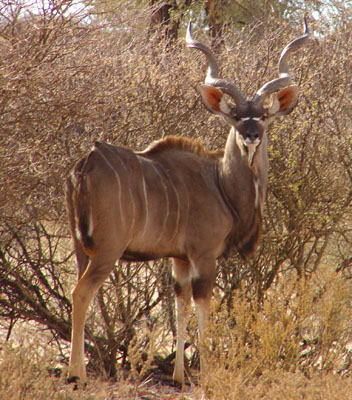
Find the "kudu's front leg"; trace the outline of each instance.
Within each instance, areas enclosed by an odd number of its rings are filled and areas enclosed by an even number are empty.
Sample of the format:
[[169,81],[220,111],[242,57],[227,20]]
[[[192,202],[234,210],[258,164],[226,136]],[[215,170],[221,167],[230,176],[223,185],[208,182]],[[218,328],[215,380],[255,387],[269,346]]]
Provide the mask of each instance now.
[[[204,340],[210,309],[210,302],[212,293],[212,289],[215,281],[215,259],[203,258],[198,258],[197,260],[189,262],[178,260],[174,260],[174,272],[176,280],[175,288],[177,311],[177,338],[175,367],[173,377],[174,380],[182,384],[184,383],[184,349],[186,329],[186,322],[187,308],[189,307],[192,295],[195,303],[198,316],[198,320],[200,341]],[[204,352],[200,351],[201,377],[205,377],[207,369],[204,356]]]
[[212,294],[212,290],[215,282],[216,272],[216,260],[212,258],[207,257],[205,258],[200,258],[194,262],[196,274],[196,277],[192,279],[192,292],[198,316],[198,322],[200,345],[199,349],[200,355],[200,373],[201,380],[206,379],[207,373],[207,366],[204,349],[206,336],[206,331],[210,313],[210,305]]

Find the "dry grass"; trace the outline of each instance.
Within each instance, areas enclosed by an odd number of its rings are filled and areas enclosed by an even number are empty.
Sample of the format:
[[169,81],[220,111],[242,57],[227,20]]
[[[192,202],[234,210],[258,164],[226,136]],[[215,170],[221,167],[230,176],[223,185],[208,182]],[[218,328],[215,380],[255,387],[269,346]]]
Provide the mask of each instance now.
[[[214,300],[212,322],[209,328],[209,341],[200,345],[207,354],[208,375],[202,384],[208,398],[229,400],[242,399],[295,400],[299,399],[310,400],[344,399],[351,400],[352,388],[352,351],[344,347],[351,339],[351,325],[350,321],[352,294],[348,284],[340,276],[326,274],[303,284],[286,280],[268,292],[262,307],[256,309],[246,300],[241,292],[235,293],[232,299],[233,304],[230,309]],[[141,350],[137,345],[130,349],[131,368],[129,372],[119,369],[117,384],[91,375],[87,387],[74,390],[72,386],[65,383],[66,367],[59,363],[54,349],[40,335],[32,336],[24,329],[16,334],[16,339],[4,344],[1,349],[0,398],[13,399],[109,399],[200,399],[204,395],[199,385],[192,384],[183,391],[160,381],[150,371],[148,362],[158,350],[151,344],[143,350],[149,353],[144,365],[141,358]],[[197,372],[193,369],[191,381],[196,381]],[[190,323],[190,338],[195,335]],[[302,346],[302,339],[306,340],[307,346]],[[55,371],[61,373],[61,377],[56,377]]]
[[214,399],[338,399],[351,399],[351,392],[345,389],[352,388],[351,369],[352,354],[350,347],[346,348],[351,339],[351,308],[352,294],[348,283],[339,277],[328,275],[318,284],[313,280],[305,283],[285,281],[270,290],[267,294],[262,307],[258,311],[240,293],[234,294],[233,305],[229,313],[224,306],[215,315],[215,322],[210,328],[208,348],[209,376],[206,384]]
[[[58,378],[47,372],[53,367],[50,355],[39,356],[37,350],[32,347],[12,348],[6,345],[1,351],[0,397],[8,400],[31,399],[43,400],[52,399],[113,399],[130,400],[134,399],[155,400],[174,400],[179,399],[194,400],[203,398],[203,393],[199,386],[187,387],[183,392],[179,389],[150,380],[135,381],[120,379],[118,383],[109,383],[108,381],[91,377],[86,388],[80,388],[74,391],[72,386],[66,384],[63,377]],[[352,386],[351,378],[343,379],[339,376],[331,373],[317,373],[309,378],[299,371],[295,372],[290,372],[279,369],[265,369],[260,376],[255,376],[256,365],[252,365],[253,376],[249,377],[244,374],[237,374],[233,376],[218,374],[212,376],[211,383],[207,383],[207,396],[212,399],[275,400],[296,400],[300,399],[309,400],[351,400]]]

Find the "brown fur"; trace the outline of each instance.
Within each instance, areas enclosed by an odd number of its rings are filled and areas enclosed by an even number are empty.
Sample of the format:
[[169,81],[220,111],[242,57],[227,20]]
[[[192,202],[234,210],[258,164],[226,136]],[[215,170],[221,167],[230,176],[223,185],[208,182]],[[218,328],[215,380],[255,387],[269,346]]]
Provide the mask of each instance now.
[[261,240],[262,236],[262,218],[261,211],[258,209],[254,211],[250,225],[244,223],[238,215],[232,213],[233,221],[233,229],[230,235],[228,236],[227,243],[222,256],[227,259],[232,256],[235,250],[237,250],[241,257],[246,260],[254,254]]
[[262,234],[262,218],[260,210],[258,209],[253,216],[252,224],[251,225],[244,236],[241,237],[239,242],[237,248],[239,252],[244,259],[247,259],[254,254],[261,240]]
[[140,152],[144,155],[154,155],[158,153],[176,149],[193,153],[205,158],[217,160],[222,157],[223,153],[222,151],[211,151],[205,148],[204,147],[202,141],[199,139],[192,139],[185,137],[167,136],[160,140],[154,142],[142,152]]

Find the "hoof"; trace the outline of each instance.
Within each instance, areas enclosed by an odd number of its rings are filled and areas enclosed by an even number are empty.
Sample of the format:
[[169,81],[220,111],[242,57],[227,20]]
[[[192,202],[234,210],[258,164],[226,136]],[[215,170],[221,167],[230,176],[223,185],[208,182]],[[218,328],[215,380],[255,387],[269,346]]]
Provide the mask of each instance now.
[[175,374],[174,372],[173,379],[173,380],[176,385],[180,385],[183,386],[184,384],[184,377],[182,373],[182,375],[178,374]]
[[68,377],[66,381],[69,385],[71,383],[76,383],[81,379],[77,376],[71,376],[73,377]]
[[73,389],[74,390],[78,390],[79,386],[83,386],[81,387],[86,388],[87,384],[85,383],[80,384],[80,378],[77,376],[71,376],[73,377],[68,377],[66,381],[67,384],[74,384]]

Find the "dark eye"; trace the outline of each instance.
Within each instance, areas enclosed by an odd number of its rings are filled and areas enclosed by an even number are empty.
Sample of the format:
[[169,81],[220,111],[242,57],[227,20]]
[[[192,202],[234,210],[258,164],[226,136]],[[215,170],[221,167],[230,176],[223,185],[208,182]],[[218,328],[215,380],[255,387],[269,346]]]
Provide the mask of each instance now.
[[235,115],[234,114],[233,119],[237,122],[239,122],[241,119],[239,116]]

